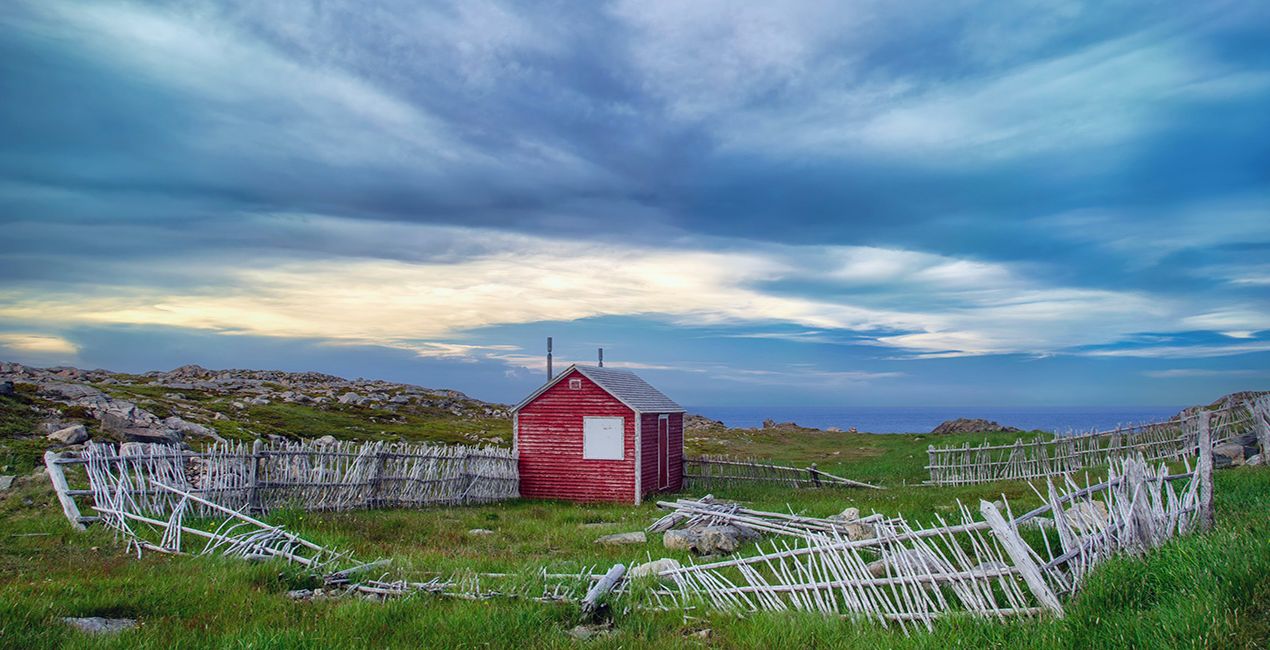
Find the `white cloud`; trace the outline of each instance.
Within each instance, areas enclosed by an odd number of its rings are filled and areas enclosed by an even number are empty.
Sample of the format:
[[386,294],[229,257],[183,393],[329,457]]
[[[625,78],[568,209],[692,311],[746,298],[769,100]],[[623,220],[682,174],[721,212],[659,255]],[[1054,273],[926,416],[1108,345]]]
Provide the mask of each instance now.
[[1172,358],[1200,358],[1229,356],[1270,351],[1270,340],[1247,343],[1216,345],[1162,346],[1094,350],[1081,353],[1086,356],[1109,357]]
[[1233,377],[1246,376],[1254,376],[1267,373],[1261,371],[1242,369],[1227,369],[1223,370],[1203,369],[1167,369],[1169,370],[1146,371],[1141,374],[1148,377],[1164,379],[1177,378],[1200,378],[1229,376]]
[[63,363],[73,361],[79,350],[77,345],[68,339],[55,335],[40,333],[14,332],[0,332],[0,347],[13,357],[26,361],[49,363]]
[[723,39],[747,19],[741,12],[720,11],[718,16],[697,20],[687,11],[674,10],[668,20],[655,11],[634,21],[643,31],[635,62],[651,86],[667,97],[677,117],[706,126],[724,150],[833,157],[864,154],[903,158],[907,163],[967,165],[1047,152],[1116,145],[1170,125],[1172,103],[1257,93],[1270,86],[1270,75],[1250,74],[1213,60],[1185,37],[1163,30],[1146,30],[1049,59],[968,67],[952,78],[878,69],[871,65],[870,39],[853,38],[857,23],[884,30],[867,17],[834,10],[823,16],[812,11],[788,12],[784,4],[771,4],[784,18],[764,21],[764,28]]
[[[310,260],[263,256],[227,264],[221,259],[135,262],[146,267],[125,273],[135,284],[24,288],[14,285],[0,292],[0,318],[17,323],[162,325],[222,332],[392,346],[428,356],[513,354],[513,350],[468,345],[453,339],[461,333],[492,325],[574,320],[602,316],[644,316],[692,326],[795,325],[813,334],[793,336],[817,341],[816,332],[851,332],[853,338],[923,356],[1040,353],[1116,342],[1141,331],[1167,331],[1203,318],[1224,330],[1258,312],[1230,314],[1136,293],[1051,286],[1010,266],[902,250],[832,246],[751,246],[726,249],[670,248],[559,239],[455,227],[392,224],[380,230],[362,221],[359,248],[407,249],[416,241],[420,251],[417,259],[334,258]],[[203,282],[190,289],[164,288],[165,265],[203,272]],[[782,282],[840,284],[831,296],[785,292],[779,287]],[[316,217],[306,224],[314,236],[348,231],[347,222]],[[889,290],[852,292],[863,281]],[[1150,354],[1114,351],[1089,354]],[[1236,353],[1213,347],[1214,354]],[[446,242],[429,249],[425,242]]]

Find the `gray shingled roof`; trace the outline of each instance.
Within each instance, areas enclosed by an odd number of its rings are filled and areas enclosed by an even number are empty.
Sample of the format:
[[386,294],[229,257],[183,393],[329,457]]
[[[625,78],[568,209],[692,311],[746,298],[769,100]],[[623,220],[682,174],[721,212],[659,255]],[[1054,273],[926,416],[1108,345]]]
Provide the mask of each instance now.
[[684,412],[683,408],[631,371],[619,369],[578,365],[577,370],[633,409],[642,412],[664,413],[669,412]]
[[[574,365],[569,368],[574,368],[635,411],[653,413],[684,412],[684,409],[634,373],[626,370],[588,366]],[[567,369],[517,405],[514,410],[518,411],[536,398],[552,385],[569,373]]]

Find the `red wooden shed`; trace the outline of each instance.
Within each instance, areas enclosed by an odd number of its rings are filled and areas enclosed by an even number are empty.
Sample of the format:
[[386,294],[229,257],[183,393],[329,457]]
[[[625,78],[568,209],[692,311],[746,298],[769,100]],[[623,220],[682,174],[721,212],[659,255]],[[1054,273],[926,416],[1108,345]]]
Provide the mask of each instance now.
[[640,503],[645,495],[662,490],[674,491],[681,488],[683,461],[683,421],[684,409],[632,372],[620,369],[573,365],[546,383],[514,408],[514,447],[519,458],[520,490],[523,497],[561,499],[585,502],[606,501]]

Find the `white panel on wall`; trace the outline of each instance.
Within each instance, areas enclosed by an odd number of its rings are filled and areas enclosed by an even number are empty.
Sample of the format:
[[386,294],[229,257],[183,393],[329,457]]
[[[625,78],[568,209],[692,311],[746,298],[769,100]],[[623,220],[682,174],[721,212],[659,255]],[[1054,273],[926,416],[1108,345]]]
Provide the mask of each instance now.
[[624,456],[623,432],[624,428],[624,417],[584,417],[584,444],[583,455],[584,459],[610,460],[622,460]]

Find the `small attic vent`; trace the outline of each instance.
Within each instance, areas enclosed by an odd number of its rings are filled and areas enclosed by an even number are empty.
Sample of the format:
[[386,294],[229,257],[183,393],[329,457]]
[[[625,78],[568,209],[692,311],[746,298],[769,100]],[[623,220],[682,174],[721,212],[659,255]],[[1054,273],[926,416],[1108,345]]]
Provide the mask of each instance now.
[[572,390],[580,390],[582,386],[582,383],[580,379],[575,378],[569,380],[569,388]]

